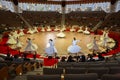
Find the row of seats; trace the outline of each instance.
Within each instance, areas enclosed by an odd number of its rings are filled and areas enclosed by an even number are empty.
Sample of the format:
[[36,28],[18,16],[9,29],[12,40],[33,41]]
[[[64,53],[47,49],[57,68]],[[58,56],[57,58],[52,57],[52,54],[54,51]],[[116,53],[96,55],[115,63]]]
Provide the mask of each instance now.
[[31,71],[40,67],[39,63],[37,62],[30,62],[32,61],[28,62],[19,62],[21,63],[17,62],[19,63],[8,61],[3,61],[5,62],[0,62],[0,80],[4,80],[4,79],[8,80],[16,76],[24,74],[29,71]]
[[[67,74],[60,76],[62,75],[29,75],[27,76],[27,80],[99,80],[97,79],[99,78],[98,77],[96,73],[91,73],[87,74]],[[99,79],[100,80],[120,80],[120,75],[114,75],[108,74],[104,74],[101,79]]]
[[120,63],[118,62],[108,62],[110,63],[102,62],[78,62],[80,63],[72,62],[58,62],[57,67],[60,68],[68,68],[66,67],[72,68],[76,68],[76,67],[80,68],[84,68],[97,67],[120,67]]
[[92,73],[96,73],[97,74],[99,78],[101,78],[103,74],[116,74],[120,73],[120,67],[114,67],[106,68],[100,67],[98,68],[94,67],[92,68],[65,68],[67,69],[59,68],[43,68],[43,74],[47,74],[51,75],[52,74],[81,74]]

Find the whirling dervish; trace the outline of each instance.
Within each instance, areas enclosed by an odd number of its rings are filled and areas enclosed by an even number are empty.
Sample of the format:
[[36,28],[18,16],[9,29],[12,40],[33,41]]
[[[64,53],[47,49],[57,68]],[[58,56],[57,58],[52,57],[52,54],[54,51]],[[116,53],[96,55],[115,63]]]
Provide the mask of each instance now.
[[33,31],[35,33],[39,32],[36,26],[35,28],[34,26]]
[[60,29],[59,30],[58,26],[55,26],[54,32],[55,31],[59,31]]
[[62,32],[64,31],[60,31],[57,35],[58,38],[64,38],[66,35]]
[[90,33],[88,30],[87,26],[85,29],[85,31],[83,31],[84,34],[89,35]]
[[8,44],[12,45],[17,43],[16,42],[14,35],[13,37],[13,32],[11,32],[9,33],[9,37],[7,43]]
[[72,45],[69,46],[67,50],[68,52],[72,54],[76,54],[80,52],[81,51],[81,47],[77,45],[77,41],[78,42],[81,40],[76,40],[75,36],[72,41]]
[[99,43],[98,43],[101,47],[106,48],[107,48],[107,43],[108,39],[106,35],[106,34],[105,32],[103,36],[102,37],[102,41],[101,39]]
[[29,34],[33,34],[34,32],[32,28],[29,28],[27,32]]
[[16,29],[15,31],[14,29],[13,34],[13,35],[16,40],[18,36],[19,38],[19,35]]
[[97,43],[96,37],[95,36],[92,42],[92,43],[87,44],[88,49],[91,50],[93,51],[91,52],[99,52],[100,51]]
[[102,36],[101,34],[100,39],[102,42],[106,34],[107,30],[106,26],[102,32]]
[[73,25],[72,28],[70,30],[71,32],[75,32],[75,29]]
[[23,44],[19,39],[17,36],[16,40],[17,44],[16,42],[16,49],[19,50],[22,48]]
[[83,33],[83,28],[82,30],[83,26],[81,26],[77,32],[82,33]]
[[101,41],[104,41],[105,37],[107,41],[105,42],[116,42],[111,38],[109,36],[109,32],[112,27],[108,28],[110,29],[105,28],[101,37],[100,38]]
[[47,26],[47,30],[45,31],[49,31],[47,32],[52,31],[50,27],[51,26]]
[[45,32],[45,28],[43,26],[41,29],[42,32]]
[[49,56],[56,56],[57,54],[57,49],[55,48],[54,41],[51,39],[49,39],[49,41],[45,50],[46,55]]
[[35,53],[38,48],[38,46],[37,45],[32,43],[32,39],[31,38],[27,38],[27,46],[25,48],[25,52],[28,53]]
[[25,34],[24,35],[23,29],[20,29],[19,36],[24,36]]

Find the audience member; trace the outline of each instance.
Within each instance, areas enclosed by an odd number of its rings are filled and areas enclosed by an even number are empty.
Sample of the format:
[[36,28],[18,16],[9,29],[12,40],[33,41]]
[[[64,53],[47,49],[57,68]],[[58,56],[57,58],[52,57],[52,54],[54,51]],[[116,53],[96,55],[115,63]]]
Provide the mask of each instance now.
[[70,55],[67,60],[67,62],[75,62],[75,61],[71,55]]
[[105,59],[100,52],[99,54],[98,52],[98,60],[101,61],[105,60]]
[[8,53],[6,58],[4,59],[7,61],[13,61],[13,59],[11,55],[9,54],[11,53]]
[[19,58],[19,55],[15,54],[17,55],[14,55],[13,61],[17,63],[19,63],[23,62],[22,58]]
[[86,60],[86,59],[85,55],[81,55],[81,59],[80,60],[81,62],[85,62]]
[[90,61],[95,61],[95,59],[93,59],[93,55],[92,54],[88,54],[87,59],[88,63]]
[[25,61],[29,61],[31,60],[27,58],[27,54],[25,53],[23,53],[23,60]]
[[66,57],[62,56],[60,62],[66,62]]

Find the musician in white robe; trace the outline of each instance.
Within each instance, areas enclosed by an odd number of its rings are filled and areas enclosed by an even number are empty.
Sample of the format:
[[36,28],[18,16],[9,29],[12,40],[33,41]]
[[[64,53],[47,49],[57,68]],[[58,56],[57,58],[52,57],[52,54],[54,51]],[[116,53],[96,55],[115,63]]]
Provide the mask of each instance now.
[[45,28],[43,26],[41,30],[43,32],[45,32]]
[[70,30],[71,32],[75,32],[75,29],[72,25],[72,28]]
[[54,30],[55,31],[59,31],[60,30],[57,25]]
[[84,34],[89,35],[90,33],[88,30],[87,26],[85,29],[85,31],[83,31]]
[[30,29],[26,32],[29,34],[33,34],[35,32],[31,29],[33,28],[28,28]]
[[64,38],[66,35],[62,32],[64,31],[59,31],[61,32],[57,34],[57,37],[60,38]]
[[23,29],[20,29],[19,36],[24,36],[25,34],[24,35]]
[[50,31],[52,31],[49,25],[47,28],[48,33]]
[[82,25],[79,30],[76,32],[82,33],[83,33]]
[[33,32],[35,33],[39,32],[37,28],[38,27],[34,27]]

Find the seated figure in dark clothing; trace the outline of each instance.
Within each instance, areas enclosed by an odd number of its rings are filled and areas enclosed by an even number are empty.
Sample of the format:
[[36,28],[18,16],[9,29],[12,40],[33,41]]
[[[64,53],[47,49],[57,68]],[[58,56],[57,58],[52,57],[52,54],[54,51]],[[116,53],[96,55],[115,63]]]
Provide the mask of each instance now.
[[60,62],[66,62],[66,57],[62,56]]
[[10,54],[11,53],[8,53],[6,58],[4,59],[7,61],[13,61],[13,59]]
[[85,62],[86,60],[86,59],[85,55],[81,55],[81,60],[80,58],[81,62]]
[[98,60],[101,61],[105,60],[105,59],[100,52],[98,55]]
[[67,62],[75,62],[75,61],[71,55],[70,55],[67,60]]

